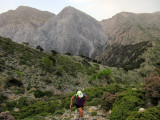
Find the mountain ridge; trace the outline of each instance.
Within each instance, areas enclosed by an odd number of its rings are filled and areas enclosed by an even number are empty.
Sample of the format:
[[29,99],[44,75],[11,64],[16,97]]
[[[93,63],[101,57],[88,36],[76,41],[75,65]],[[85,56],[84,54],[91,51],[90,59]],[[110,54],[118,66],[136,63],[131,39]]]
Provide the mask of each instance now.
[[117,14],[111,18],[100,22],[105,32],[108,36],[109,40],[107,41],[111,44],[124,44],[122,45],[131,44],[135,44],[139,42],[148,41],[149,41],[152,39],[160,38],[160,34],[159,36],[160,30],[160,23],[159,18],[160,20],[160,16],[159,12],[157,13],[138,13],[140,14],[126,12],[122,12]]
[[0,28],[0,35],[6,37],[12,38],[13,40],[14,41],[22,43],[23,42],[27,42],[35,48],[39,44],[45,51],[49,52],[53,49],[61,53],[70,53],[73,55],[80,55],[80,54],[91,57],[95,57],[107,42],[107,37],[103,31],[103,30],[99,22],[90,16],[72,7],[66,7],[57,15],[52,17],[41,26],[37,28],[34,27],[31,23],[17,25],[13,25],[7,26]]
[[[81,54],[92,58],[96,57],[99,53],[103,51],[107,45],[116,44],[120,44],[124,45],[135,44],[145,41],[149,41],[153,39],[156,39],[160,37],[160,24],[159,20],[160,16],[160,12],[150,13],[142,13],[136,14],[138,13],[122,12],[117,14],[111,18],[103,21],[98,21],[85,13],[70,6],[63,9],[58,15],[53,15],[48,18],[42,22],[37,22],[37,20],[32,20],[27,22],[16,24],[9,24],[3,27],[0,27],[0,35],[6,37],[10,38],[17,42],[21,43],[24,42],[28,42],[31,47],[36,48],[39,44],[45,51],[49,52],[53,49],[61,53],[70,53],[73,55],[77,55]],[[24,9],[38,10],[33,8],[21,6],[15,10],[20,11]],[[1,16],[0,14],[0,18],[2,18]]]
[[37,9],[26,6],[21,6],[19,7],[15,10],[11,10],[7,12],[0,14],[0,27],[3,27],[7,25],[14,24],[12,25],[20,24],[24,24],[28,22],[30,22],[38,26],[41,26],[42,24],[53,16],[56,16],[54,15],[56,14],[45,11],[41,11]]

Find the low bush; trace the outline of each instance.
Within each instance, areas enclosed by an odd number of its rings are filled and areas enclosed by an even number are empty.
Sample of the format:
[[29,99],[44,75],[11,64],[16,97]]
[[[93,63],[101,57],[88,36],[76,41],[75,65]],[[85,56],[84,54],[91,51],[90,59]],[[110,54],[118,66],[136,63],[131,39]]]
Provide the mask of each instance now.
[[50,91],[42,91],[38,89],[34,91],[34,95],[36,98],[40,98],[45,96],[50,97],[52,96],[52,92]]
[[4,101],[8,99],[6,96],[0,93],[0,104],[4,102]]
[[97,116],[97,111],[93,111],[92,113],[91,111],[91,116]]
[[130,115],[132,111],[136,111],[141,107],[145,104],[144,103],[141,99],[144,95],[142,92],[137,90],[138,91],[127,91],[126,93],[120,94],[113,105],[113,107],[112,112],[110,116],[110,120],[124,120]]
[[151,75],[147,78],[144,79],[145,85],[144,86],[146,93],[146,98],[150,100],[153,105],[158,105],[158,104],[160,97],[160,77],[159,73],[153,72],[155,73],[151,73]]
[[49,56],[45,56],[42,61],[43,61],[43,64],[46,70],[49,71],[53,68],[53,60],[50,59]]
[[108,68],[106,69],[105,69],[96,74],[93,74],[90,78],[89,82],[91,83],[93,80],[97,79],[101,79],[105,80],[108,84],[112,83],[112,81],[110,77],[111,77],[112,73],[112,71]]
[[25,97],[21,97],[21,98],[15,101],[11,101],[6,103],[6,108],[9,110],[13,110],[14,107],[18,108],[22,108],[28,105],[27,102],[27,98]]
[[12,86],[16,86],[21,87],[23,86],[23,83],[19,80],[13,77],[10,77],[9,79],[8,77],[5,83],[5,87],[7,88]]
[[103,94],[102,98],[103,102],[102,106],[105,110],[109,110],[113,107],[112,106],[116,99],[118,95],[119,94],[113,94],[106,92],[104,93]]
[[146,110],[142,112],[134,112],[125,120],[160,120],[160,106],[156,106],[158,107],[151,108]]
[[65,111],[64,109],[60,110],[56,110],[54,113],[54,115],[62,115],[66,112]]
[[37,116],[45,113],[46,115],[50,113],[53,114],[56,110],[61,109],[62,109],[62,105],[61,104],[60,105],[58,101],[54,101],[46,102],[38,101],[40,102],[37,102],[32,105],[24,107],[19,111],[18,112],[14,112],[10,113],[14,116],[15,116],[16,119],[22,119],[27,118],[33,116]]
[[6,104],[6,108],[9,110],[14,110],[12,109],[16,106],[17,102],[15,101],[10,101],[12,102],[7,102]]
[[102,100],[99,98],[94,98],[89,102],[87,102],[87,106],[97,106],[102,104]]

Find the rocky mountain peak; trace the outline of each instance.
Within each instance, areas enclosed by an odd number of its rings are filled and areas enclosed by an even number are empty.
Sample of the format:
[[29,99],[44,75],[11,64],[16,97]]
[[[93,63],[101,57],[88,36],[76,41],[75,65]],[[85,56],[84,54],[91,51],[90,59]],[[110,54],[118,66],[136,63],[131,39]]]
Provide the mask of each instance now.
[[154,38],[158,38],[160,37],[159,33],[160,29],[160,20],[159,22],[160,16],[160,12],[152,13],[138,13],[122,12],[117,14],[111,18],[106,20],[103,20],[101,23],[103,28],[105,32],[109,37],[109,43],[112,44],[116,44],[116,43],[125,45],[128,44],[134,44],[145,41],[149,41]]
[[[82,16],[85,17],[90,17],[89,15],[88,15],[81,11],[73,7],[69,6],[67,7],[66,7],[57,15],[61,18],[67,18],[75,16],[76,18],[77,16],[82,17]],[[92,19],[95,19],[93,18],[91,17]]]
[[2,14],[0,14],[0,27],[2,27],[8,25],[22,24],[31,22],[39,26],[41,25],[49,19],[54,16],[55,16],[55,14],[45,11],[41,11],[37,9],[25,6],[21,6],[19,7],[15,10],[11,10]]

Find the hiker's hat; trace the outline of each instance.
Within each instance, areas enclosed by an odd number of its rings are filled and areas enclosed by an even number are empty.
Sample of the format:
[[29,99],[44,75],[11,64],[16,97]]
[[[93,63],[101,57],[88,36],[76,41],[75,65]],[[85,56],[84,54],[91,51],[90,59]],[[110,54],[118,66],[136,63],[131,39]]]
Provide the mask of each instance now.
[[83,93],[80,91],[78,91],[77,94],[79,98],[82,98],[83,97]]

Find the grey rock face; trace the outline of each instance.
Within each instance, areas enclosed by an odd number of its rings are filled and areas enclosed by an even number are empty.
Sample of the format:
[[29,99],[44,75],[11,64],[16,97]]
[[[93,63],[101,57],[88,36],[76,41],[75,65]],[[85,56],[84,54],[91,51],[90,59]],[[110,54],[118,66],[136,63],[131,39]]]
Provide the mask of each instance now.
[[123,13],[119,13],[111,18],[106,20],[101,21],[102,26],[105,32],[108,36],[108,43],[111,44],[124,44],[122,45],[130,44],[134,44],[145,41],[149,41],[153,39],[160,38],[160,12],[150,13],[135,14],[133,13],[121,12]]
[[38,27],[36,26],[31,22],[15,25],[16,24],[10,25],[8,25],[0,28],[0,35],[2,36],[11,38],[13,41],[20,42],[28,42],[31,46],[35,47],[39,44],[45,51],[49,52],[53,49],[61,53],[70,53],[73,55],[79,55],[81,54],[86,56],[93,57],[97,55],[102,49],[106,44],[107,40],[108,39],[103,30],[100,24],[95,19],[80,11],[74,8],[70,7],[66,7],[56,16],[54,16],[42,25]]
[[54,16],[55,16],[55,14],[45,11],[41,11],[34,8],[29,7],[25,6],[21,6],[19,7],[15,10],[11,10],[7,12],[0,14],[0,27],[5,27],[3,26],[11,25],[24,24],[30,22],[28,23],[32,23],[33,26],[37,26],[38,27],[44,24],[44,22],[45,22],[50,18]]
[[[91,57],[92,57],[101,50],[104,45],[105,45],[107,41],[107,37],[104,33],[100,24],[94,19],[82,12],[75,9],[71,7],[68,7],[63,10],[56,16],[51,19],[46,23],[39,29],[40,33],[44,33],[43,34],[39,34],[38,38],[43,38],[44,40],[48,42],[44,47],[45,47],[45,50],[49,52],[52,49],[54,49],[62,53],[68,52],[75,55],[81,54],[84,55]],[[52,47],[48,47],[48,45],[52,45]]]

